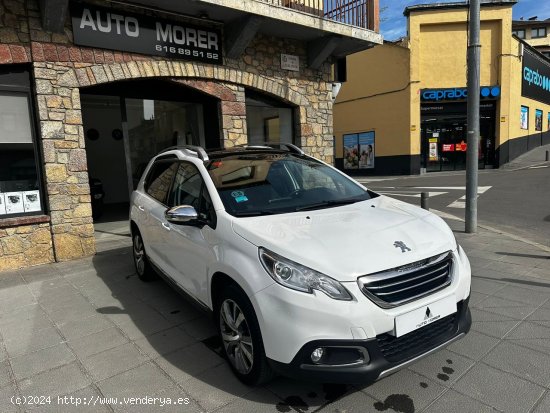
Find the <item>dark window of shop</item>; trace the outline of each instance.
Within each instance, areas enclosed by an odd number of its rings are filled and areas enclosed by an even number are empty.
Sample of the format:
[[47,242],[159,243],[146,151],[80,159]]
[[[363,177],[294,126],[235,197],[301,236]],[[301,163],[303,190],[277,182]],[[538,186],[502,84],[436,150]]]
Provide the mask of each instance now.
[[294,125],[293,108],[282,102],[265,95],[247,90],[246,95],[246,112],[248,143],[252,145],[266,142],[277,143],[294,143]]
[[546,28],[533,28],[531,34],[531,38],[542,38],[547,36],[547,32]]
[[27,215],[38,215],[44,212],[37,155],[35,133],[35,126],[30,85],[30,75],[27,67],[19,65],[0,66],[0,219],[4,218]]

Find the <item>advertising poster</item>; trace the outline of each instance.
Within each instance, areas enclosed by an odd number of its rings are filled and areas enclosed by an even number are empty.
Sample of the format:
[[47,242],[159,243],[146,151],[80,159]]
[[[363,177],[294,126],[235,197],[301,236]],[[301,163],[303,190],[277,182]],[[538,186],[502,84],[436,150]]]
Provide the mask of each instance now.
[[358,148],[358,134],[352,134],[348,135],[344,135],[343,139],[344,141],[344,169],[357,169],[359,165]]
[[524,106],[521,107],[521,112],[520,125],[521,129],[528,129],[529,121],[528,123],[529,117],[529,108]]
[[366,133],[362,133],[358,135],[359,149],[360,156],[359,159],[359,169],[370,169],[374,168],[375,141],[375,132],[368,132]]
[[5,215],[6,213],[5,203],[4,194],[2,193],[0,193],[0,215]]
[[535,113],[535,130],[538,131],[542,131],[543,115],[543,111],[537,109]]
[[6,213],[9,214],[24,213],[23,196],[23,192],[8,192],[4,194],[4,198],[6,207]]
[[430,138],[429,141],[429,160],[432,161],[437,161],[439,160],[438,147],[438,138]]
[[36,212],[41,210],[40,203],[40,195],[38,190],[29,191],[23,192],[23,200],[24,212]]

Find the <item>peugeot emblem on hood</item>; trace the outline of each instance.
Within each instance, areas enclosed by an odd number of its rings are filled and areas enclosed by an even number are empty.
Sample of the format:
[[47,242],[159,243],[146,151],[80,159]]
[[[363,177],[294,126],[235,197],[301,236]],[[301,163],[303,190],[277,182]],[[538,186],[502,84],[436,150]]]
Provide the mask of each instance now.
[[400,241],[395,241],[393,245],[397,248],[401,248],[401,252],[404,253],[407,251],[411,251],[411,250],[404,242]]

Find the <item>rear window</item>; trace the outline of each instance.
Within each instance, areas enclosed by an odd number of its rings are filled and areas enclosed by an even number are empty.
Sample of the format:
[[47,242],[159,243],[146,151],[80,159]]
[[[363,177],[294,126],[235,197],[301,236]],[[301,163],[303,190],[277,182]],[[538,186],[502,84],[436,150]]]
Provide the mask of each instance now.
[[163,160],[165,161],[159,161],[154,163],[144,183],[145,191],[152,197],[164,204],[174,176],[178,167],[178,163],[173,161]]

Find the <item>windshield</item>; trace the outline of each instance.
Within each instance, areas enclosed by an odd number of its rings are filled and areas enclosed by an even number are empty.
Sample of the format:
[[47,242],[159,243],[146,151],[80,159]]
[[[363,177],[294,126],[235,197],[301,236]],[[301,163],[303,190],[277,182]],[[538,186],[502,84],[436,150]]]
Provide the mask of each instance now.
[[253,153],[237,154],[212,160],[206,167],[218,191],[227,212],[235,216],[250,216],[276,214],[327,208],[349,204],[369,199],[377,195],[364,189],[352,181],[331,168],[309,157],[286,153]]

